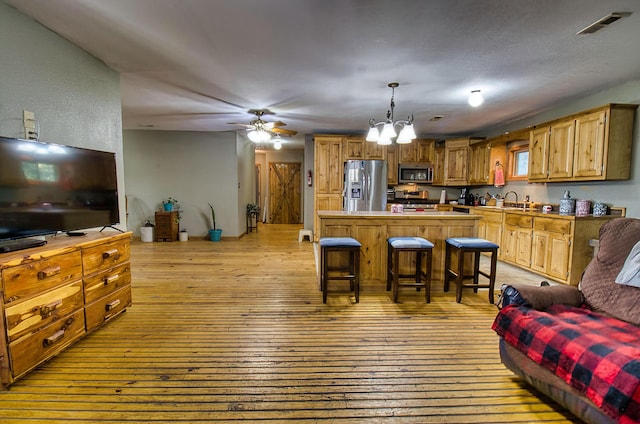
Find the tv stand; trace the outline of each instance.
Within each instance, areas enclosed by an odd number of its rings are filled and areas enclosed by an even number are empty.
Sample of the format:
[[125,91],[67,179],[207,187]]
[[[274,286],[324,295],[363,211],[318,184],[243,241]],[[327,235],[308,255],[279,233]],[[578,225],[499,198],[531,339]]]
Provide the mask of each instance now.
[[34,238],[21,238],[12,240],[0,241],[0,253],[6,253],[19,250],[42,246],[48,242],[45,240]]

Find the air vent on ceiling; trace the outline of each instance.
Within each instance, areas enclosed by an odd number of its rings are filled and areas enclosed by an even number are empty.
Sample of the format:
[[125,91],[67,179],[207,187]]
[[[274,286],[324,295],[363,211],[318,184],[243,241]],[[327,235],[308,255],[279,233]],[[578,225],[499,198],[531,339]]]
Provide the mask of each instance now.
[[601,30],[622,18],[631,15],[631,12],[615,12],[601,18],[595,22],[584,28],[576,33],[576,35],[589,35]]

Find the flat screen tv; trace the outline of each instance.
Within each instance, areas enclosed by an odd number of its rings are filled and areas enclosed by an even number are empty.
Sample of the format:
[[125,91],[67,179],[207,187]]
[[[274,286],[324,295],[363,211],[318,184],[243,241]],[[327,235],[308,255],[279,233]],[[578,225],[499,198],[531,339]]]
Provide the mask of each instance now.
[[115,153],[106,152],[37,141],[0,137],[0,252],[36,245],[42,238],[33,237],[62,232],[78,235],[78,230],[100,227],[108,227],[119,223],[119,215]]

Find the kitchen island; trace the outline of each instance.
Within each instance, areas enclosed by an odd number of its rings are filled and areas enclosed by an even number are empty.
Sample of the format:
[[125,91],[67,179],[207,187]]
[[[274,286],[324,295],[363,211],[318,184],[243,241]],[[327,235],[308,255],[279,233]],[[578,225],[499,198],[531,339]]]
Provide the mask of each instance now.
[[[360,268],[361,290],[374,287],[379,288],[382,281],[386,285],[387,267],[387,238],[397,236],[415,236],[422,237],[434,243],[433,256],[432,281],[443,280],[445,240],[450,237],[475,237],[477,233],[477,223],[481,217],[477,215],[454,212],[431,211],[395,213],[384,211],[364,212],[318,211],[319,229],[319,237],[352,237],[356,239],[362,244]],[[405,259],[401,264],[401,268],[406,270],[410,265],[409,260]]]

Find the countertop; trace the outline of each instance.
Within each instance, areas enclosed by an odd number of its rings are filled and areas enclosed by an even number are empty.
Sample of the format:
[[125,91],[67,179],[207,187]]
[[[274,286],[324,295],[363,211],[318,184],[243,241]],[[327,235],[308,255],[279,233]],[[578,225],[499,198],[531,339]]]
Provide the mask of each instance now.
[[455,205],[448,204],[449,207],[467,209],[471,211],[477,210],[478,211],[500,211],[506,213],[512,213],[524,215],[546,217],[560,218],[570,220],[592,218],[611,218],[615,216],[621,217],[626,215],[626,208],[622,207],[611,207],[609,214],[601,217],[590,214],[582,216],[577,216],[574,214],[562,215],[557,211],[555,211],[544,213],[539,209],[528,209],[524,210],[520,207],[477,206]]
[[411,212],[395,213],[388,211],[322,211],[324,210],[318,211],[318,216],[322,218],[334,217],[337,218],[347,218],[360,217],[365,218],[369,217],[378,218],[392,218],[397,219],[401,218],[424,219],[439,219],[443,218],[462,219],[480,219],[481,216],[462,212],[442,211],[438,211],[434,209],[426,209],[425,211],[417,212]]

